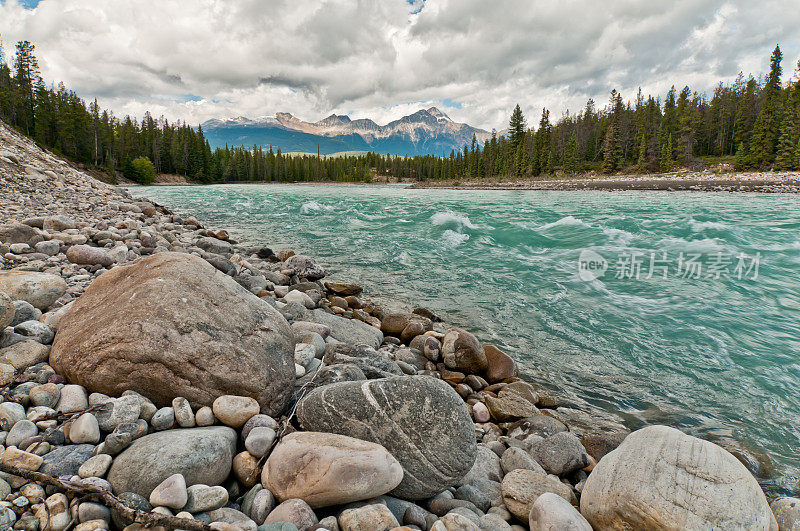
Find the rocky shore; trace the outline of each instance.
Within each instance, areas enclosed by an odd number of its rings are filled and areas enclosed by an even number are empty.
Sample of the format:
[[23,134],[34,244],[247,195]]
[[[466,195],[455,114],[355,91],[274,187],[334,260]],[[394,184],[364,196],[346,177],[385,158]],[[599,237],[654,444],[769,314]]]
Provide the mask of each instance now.
[[630,433],[621,426],[560,405],[556,397],[519,379],[515,361],[492,345],[481,345],[472,333],[449,325],[423,307],[408,313],[386,313],[348,279],[332,279],[313,258],[288,250],[243,246],[226,233],[97,181],[0,125],[0,529],[51,530],[139,529],[383,531],[387,530],[796,529],[800,526],[800,499],[767,499],[750,470],[724,448],[665,426],[653,426]]
[[534,180],[483,180],[450,182],[446,181],[427,181],[414,183],[413,188],[437,188],[479,190],[542,190],[565,191],[587,190],[610,191],[675,191],[785,193],[800,193],[800,174],[796,172],[770,172],[718,173],[707,171],[703,172],[679,172],[656,175],[594,175]]

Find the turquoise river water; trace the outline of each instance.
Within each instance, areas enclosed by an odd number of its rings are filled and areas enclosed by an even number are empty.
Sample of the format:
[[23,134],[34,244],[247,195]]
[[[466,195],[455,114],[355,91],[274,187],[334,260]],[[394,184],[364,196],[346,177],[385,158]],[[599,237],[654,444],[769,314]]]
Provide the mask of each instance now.
[[332,277],[361,282],[368,294],[397,309],[422,304],[515,356],[528,379],[554,387],[570,401],[598,407],[622,416],[631,428],[661,422],[707,438],[731,437],[772,457],[776,475],[763,483],[770,491],[800,492],[800,203],[794,195],[644,192],[539,192],[416,190],[395,186],[219,185],[178,187],[140,187],[131,190],[213,226],[228,229],[234,239],[277,249],[289,247],[313,256],[325,265]]

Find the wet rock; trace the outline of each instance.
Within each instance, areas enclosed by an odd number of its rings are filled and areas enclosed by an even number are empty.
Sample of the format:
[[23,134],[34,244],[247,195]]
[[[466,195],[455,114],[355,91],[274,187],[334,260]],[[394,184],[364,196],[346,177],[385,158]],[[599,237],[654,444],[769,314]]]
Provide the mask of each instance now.
[[509,356],[493,345],[485,345],[483,348],[487,363],[487,368],[485,372],[486,380],[490,383],[500,382],[509,378],[518,376],[518,370],[515,361]]
[[447,368],[468,373],[479,373],[483,371],[487,368],[487,360],[483,350],[474,335],[462,329],[455,327],[451,327],[446,333],[442,342],[442,357]]

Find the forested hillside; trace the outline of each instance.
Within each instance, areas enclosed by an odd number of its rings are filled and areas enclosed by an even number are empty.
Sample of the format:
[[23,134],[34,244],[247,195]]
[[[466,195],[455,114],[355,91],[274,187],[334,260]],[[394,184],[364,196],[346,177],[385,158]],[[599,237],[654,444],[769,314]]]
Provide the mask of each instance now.
[[249,181],[362,181],[377,175],[411,179],[469,179],[504,177],[538,177],[555,173],[578,174],[592,169],[609,173],[661,172],[700,165],[709,157],[728,157],[734,160],[736,169],[800,170],[800,82],[795,75],[789,83],[782,82],[782,53],[777,46],[771,57],[770,73],[761,78],[739,76],[732,84],[720,83],[710,96],[687,87],[671,89],[664,98],[639,93],[633,102],[627,102],[613,89],[607,106],[599,110],[591,99],[579,113],[566,113],[553,124],[548,109],[543,110],[537,126],[529,128],[519,106],[513,111],[507,136],[494,135],[481,146],[477,141],[448,157],[422,156],[407,158],[374,154],[328,158],[288,156],[258,147],[227,147],[211,150],[200,126],[194,128],[185,123],[156,119],[147,113],[139,120],[128,116],[121,118],[99,108],[96,100],[88,104],[62,84],[48,86],[40,74],[32,43],[19,42],[11,58],[0,47],[0,118],[42,145],[73,160],[107,172],[112,179],[117,170],[136,181],[149,182],[156,173],[176,173],[198,182]]

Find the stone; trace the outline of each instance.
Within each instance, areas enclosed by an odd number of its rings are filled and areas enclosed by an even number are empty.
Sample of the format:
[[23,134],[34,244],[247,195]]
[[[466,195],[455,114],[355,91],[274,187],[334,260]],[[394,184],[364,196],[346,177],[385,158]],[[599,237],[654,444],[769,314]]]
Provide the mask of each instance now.
[[330,331],[330,336],[339,341],[345,343],[352,345],[365,345],[377,350],[383,342],[383,333],[378,329],[370,325],[357,320],[340,317],[330,314],[318,309],[313,310],[307,310],[298,316],[298,320],[311,322],[327,326]]
[[0,456],[0,462],[26,470],[37,471],[41,468],[43,462],[43,458],[35,454],[23,451],[13,447],[5,449]]
[[478,341],[474,335],[462,329],[455,327],[451,327],[445,334],[442,343],[442,356],[444,363],[447,368],[468,373],[479,373],[483,371],[487,368],[487,361],[486,356]]
[[229,427],[204,427],[206,428],[180,429],[157,432],[137,439],[131,446],[115,458],[108,474],[108,479],[116,493],[131,492],[148,497],[154,488],[169,476],[178,473],[183,475],[187,485],[203,484],[208,485],[219,485],[229,476],[236,447],[237,433]]
[[250,513],[251,518],[258,524],[263,524],[268,516],[276,506],[276,501],[273,494],[269,490],[261,488],[259,484],[258,486],[260,489],[254,496],[252,502]]
[[33,245],[44,239],[39,232],[31,226],[24,224],[15,222],[0,224],[0,242],[8,244],[21,243],[25,243],[29,245]]
[[66,292],[67,286],[65,280],[59,276],[47,273],[23,271],[0,271],[0,292],[4,292],[13,299],[24,300],[40,310],[45,310],[49,307]]
[[530,454],[542,467],[546,472],[560,476],[588,466],[590,462],[589,457],[579,439],[570,432],[560,432],[535,442],[531,445]]
[[[581,497],[581,513],[594,528],[702,529],[777,529],[777,524],[764,494],[755,478],[733,455],[713,443],[687,435],[676,429],[664,426],[651,426],[631,433],[617,449],[604,456],[596,465],[586,481]],[[691,500],[703,500],[692,504]]]
[[485,372],[485,378],[490,383],[496,383],[514,377],[518,377],[518,369],[515,361],[509,356],[493,345],[484,345],[483,349],[487,362],[487,368]]
[[14,318],[10,326],[15,326],[23,322],[32,320],[37,321],[41,318],[42,312],[26,301],[22,300],[13,301],[14,310]]
[[108,401],[95,411],[94,415],[97,419],[100,429],[106,432],[112,432],[119,424],[134,422],[138,419],[141,412],[141,403],[138,397],[129,395]]
[[439,361],[441,352],[441,342],[437,339],[428,335],[420,335],[413,338],[409,344],[410,348],[420,351],[426,359],[435,363]]
[[99,454],[92,457],[83,463],[78,470],[78,474],[81,478],[96,477],[104,477],[111,465],[113,457],[107,454]]
[[[59,373],[93,391],[115,396],[126,390],[136,391],[163,408],[180,395],[196,406],[210,405],[219,395],[232,394],[255,397],[264,413],[281,414],[291,395],[294,381],[294,336],[286,320],[270,305],[249,292],[199,257],[183,253],[164,252],[152,255],[130,265],[118,266],[100,275],[62,318],[50,357],[50,365]],[[132,365],[143,370],[129,370]]]
[[307,308],[311,309],[316,307],[316,305],[309,295],[300,291],[296,290],[292,290],[287,294],[282,299],[287,302],[295,302]]
[[252,487],[258,482],[259,472],[259,459],[254,456],[247,451],[242,451],[234,457],[232,465],[233,471],[237,479],[246,487]]
[[29,397],[33,406],[51,407],[55,407],[60,398],[60,389],[55,383],[46,383],[33,387],[29,392]]
[[6,446],[20,446],[21,442],[38,434],[38,428],[34,423],[26,419],[22,419],[15,423],[8,433],[5,443]]
[[114,262],[114,258],[104,249],[87,245],[73,245],[68,248],[66,254],[67,259],[71,262],[80,265],[88,265],[92,266],[97,265],[104,267],[110,267]]
[[546,473],[545,469],[526,451],[517,447],[509,447],[503,454],[501,458],[501,466],[506,474],[514,470],[521,469],[536,471],[542,473]]
[[234,428],[239,428],[245,424],[250,418],[259,413],[260,409],[259,403],[254,399],[249,397],[232,395],[224,395],[214,399],[212,408],[214,416],[223,423]]
[[53,476],[62,476],[66,475],[70,476],[77,475],[80,467],[93,456],[95,446],[90,444],[77,444],[57,447],[44,456],[43,463],[40,472]]
[[266,524],[281,522],[288,522],[294,524],[299,531],[305,531],[310,527],[318,523],[318,520],[313,510],[307,503],[300,499],[291,499],[283,502],[276,507],[267,517],[264,522]]
[[187,487],[187,501],[182,510],[192,513],[197,513],[215,510],[226,505],[229,498],[228,492],[223,486],[211,486],[200,484]]
[[57,255],[60,251],[61,246],[58,241],[44,241],[36,243],[34,247],[37,252],[45,254],[49,256],[53,256]]
[[256,531],[257,527],[255,523],[248,517],[240,511],[230,507],[223,507],[209,512],[208,516],[212,523],[216,522],[221,523],[229,524],[231,527],[218,527],[219,530],[242,531]]
[[327,290],[341,296],[358,296],[363,290],[362,286],[356,283],[350,282],[328,281],[324,283]]
[[517,469],[510,472],[502,479],[501,488],[504,504],[511,513],[522,522],[528,522],[532,505],[544,492],[550,492],[559,495],[571,504],[577,501],[571,488],[554,477],[532,470]]
[[397,364],[372,348],[364,345],[335,344],[327,346],[327,351],[323,359],[324,365],[329,366],[341,364],[352,364],[358,367],[364,374],[367,378],[371,379],[403,375],[403,372]]
[[409,313],[394,313],[385,315],[381,321],[381,331],[388,335],[400,336],[409,324],[415,322],[421,325],[420,332],[414,335],[415,337],[432,328],[432,324],[430,320],[418,315]]
[[81,385],[69,384],[61,388],[61,395],[56,409],[60,412],[65,413],[73,413],[87,409],[89,407],[88,402],[88,397],[86,391]]
[[[294,355],[295,363],[306,368],[310,362],[316,358],[317,351],[313,344],[298,343],[295,348],[295,353]],[[324,347],[323,352],[324,354]]]
[[329,385],[313,390],[298,404],[297,415],[303,430],[336,433],[380,444],[398,460],[404,469],[404,479],[391,494],[401,498],[418,499],[432,496],[459,482],[475,462],[476,448],[473,423],[466,405],[447,383],[424,376],[404,376],[360,382],[343,382]]
[[75,221],[70,217],[63,215],[54,215],[52,216],[48,216],[43,219],[42,226],[43,229],[48,232],[60,232],[71,229],[75,229],[76,227]]
[[165,430],[171,428],[175,422],[175,410],[171,407],[165,407],[157,410],[151,419],[150,423],[154,430],[159,431]]
[[[135,493],[131,492],[124,492],[116,494],[122,504],[132,509],[147,512],[151,511],[152,508],[146,498]],[[112,510],[112,522],[120,529],[131,523],[130,521],[125,518],[116,510]]]
[[197,426],[204,427],[213,425],[217,420],[215,416],[211,407],[207,406],[202,406],[195,414],[195,423]]
[[40,527],[49,531],[63,531],[69,526],[71,519],[69,508],[69,501],[66,495],[60,493],[56,493],[46,499],[43,505],[37,510],[36,515],[39,519]]
[[250,431],[245,441],[245,447],[249,453],[255,457],[260,458],[267,453],[276,437],[276,432],[272,428],[264,427],[256,427]]
[[547,492],[540,495],[532,505],[529,517],[529,527],[531,531],[567,530],[572,531],[592,531],[592,527],[580,513],[568,502],[557,494]]
[[482,402],[478,402],[473,405],[472,410],[474,420],[478,423],[485,423],[490,421],[491,417],[490,413],[487,407]]
[[15,333],[25,337],[30,338],[42,344],[48,344],[52,343],[54,336],[54,331],[47,325],[38,321],[25,321],[15,326],[14,331]]
[[262,414],[252,416],[242,427],[241,434],[242,439],[246,440],[253,429],[257,427],[267,427],[277,431],[278,424],[272,417]]
[[4,402],[0,404],[0,429],[7,431],[11,430],[16,423],[25,419],[26,419],[26,414],[24,406],[16,402]]
[[311,257],[304,255],[294,255],[284,261],[284,269],[290,270],[300,278],[304,278],[311,281],[323,278],[326,274],[325,270]]
[[519,420],[510,426],[508,430],[508,436],[523,440],[528,438],[532,435],[545,438],[560,432],[568,431],[568,427],[558,420],[546,414],[537,414],[537,415]]
[[281,501],[293,498],[303,499],[313,508],[342,504],[363,500],[385,494],[398,486],[403,478],[403,467],[382,445],[336,434],[311,432],[295,432],[284,437],[273,450],[263,469],[261,483]]
[[339,516],[338,520],[341,531],[388,531],[400,525],[386,505],[378,503],[344,510]]
[[445,515],[434,523],[430,531],[481,531],[481,528],[469,518],[463,515],[456,513],[450,513]]
[[14,321],[15,314],[16,312],[14,303],[10,296],[0,290],[0,332],[1,332]]
[[110,510],[102,504],[90,502],[83,502],[78,507],[78,520],[83,523],[95,520],[101,520],[105,522],[110,522],[111,518]]
[[206,252],[216,254],[225,254],[229,255],[233,252],[232,245],[228,242],[211,237],[203,237],[196,241],[195,245]]
[[47,361],[50,349],[45,345],[33,340],[26,339],[8,347],[0,350],[0,362],[8,364],[12,366],[17,370],[23,370],[31,366]]
[[188,500],[187,488],[185,479],[183,475],[179,473],[170,476],[159,484],[150,494],[149,499],[150,504],[154,506],[162,506],[177,510],[182,509],[186,504]]
[[518,395],[512,394],[496,398],[488,395],[485,398],[486,405],[492,417],[496,420],[502,422],[513,421],[522,418],[529,417],[539,414],[539,410],[531,403]]
[[778,527],[778,531],[796,531],[800,530],[800,498],[788,497],[779,497],[774,500],[770,507],[776,519]]
[[487,480],[499,482],[503,479],[503,470],[501,464],[501,458],[485,444],[478,444],[474,465],[466,475],[460,481],[461,485],[474,483],[479,480]]

